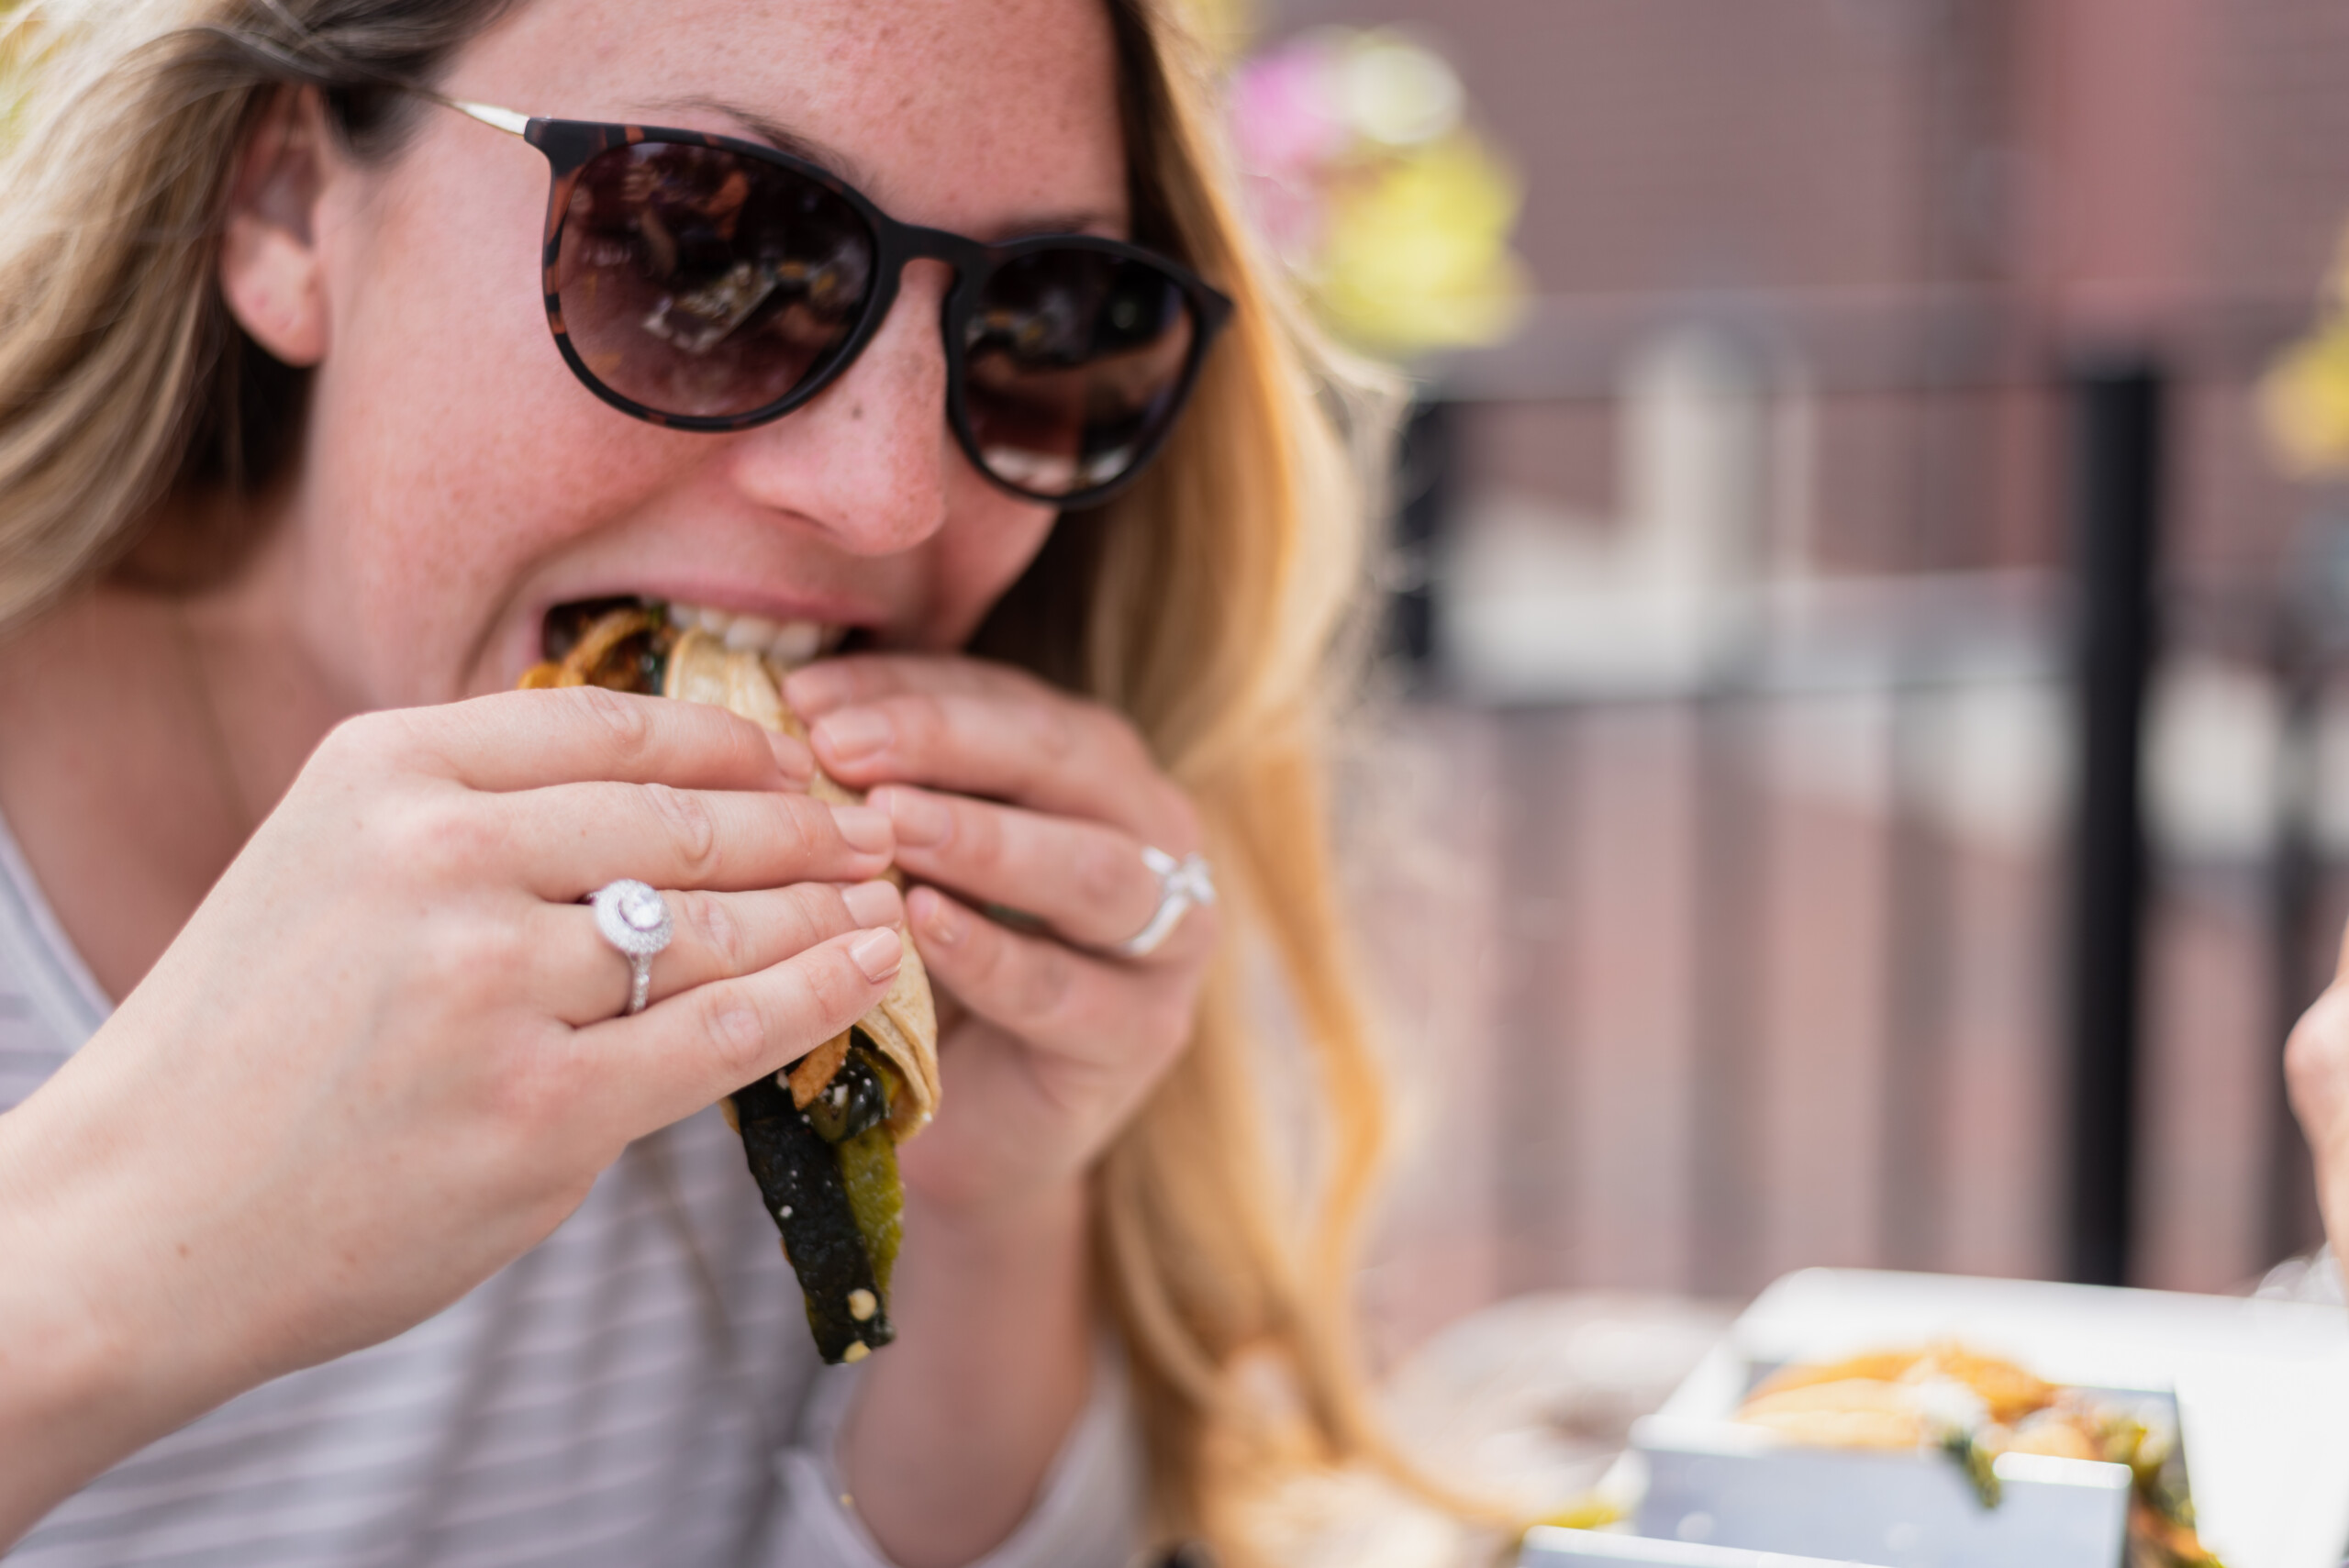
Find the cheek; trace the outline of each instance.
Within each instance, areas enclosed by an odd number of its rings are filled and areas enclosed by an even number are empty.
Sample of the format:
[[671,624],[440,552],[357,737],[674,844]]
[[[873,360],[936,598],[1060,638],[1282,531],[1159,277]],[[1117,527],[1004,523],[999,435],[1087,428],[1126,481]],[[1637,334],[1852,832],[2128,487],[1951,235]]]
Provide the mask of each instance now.
[[[336,274],[353,283],[335,303],[333,339],[314,385],[304,478],[303,526],[314,534],[308,592],[335,662],[370,705],[441,700],[468,689],[472,664],[532,563],[623,513],[666,482],[682,454],[660,431],[618,417],[575,382],[551,339],[535,266],[542,182],[526,200],[508,188],[465,193],[462,169],[412,201],[388,190],[373,221],[349,226]],[[431,184],[429,170],[397,185]]]
[[924,624],[909,629],[903,640],[931,651],[947,651],[965,645],[989,610],[1026,569],[1049,537],[1056,514],[1051,507],[1019,501],[995,489],[965,466],[960,485],[952,499],[948,521],[933,543],[930,602]]

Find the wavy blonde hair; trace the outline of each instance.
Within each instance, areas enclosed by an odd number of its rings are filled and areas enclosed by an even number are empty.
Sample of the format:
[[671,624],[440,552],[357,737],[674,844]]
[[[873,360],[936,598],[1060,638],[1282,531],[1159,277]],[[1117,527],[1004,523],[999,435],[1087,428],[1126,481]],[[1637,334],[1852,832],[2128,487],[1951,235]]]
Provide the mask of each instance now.
[[[974,650],[1023,664],[1128,713],[1197,802],[1240,920],[1207,990],[1192,1044],[1094,1174],[1098,1284],[1130,1348],[1151,1457],[1155,1530],[1249,1555],[1239,1521],[1248,1485],[1299,1465],[1386,1460],[1359,1389],[1349,1301],[1353,1240],[1384,1140],[1382,1104],[1336,906],[1323,795],[1322,732],[1362,576],[1365,500],[1356,478],[1391,399],[1306,328],[1237,218],[1214,110],[1212,73],[1170,0],[1105,0],[1114,23],[1137,238],[1179,255],[1233,296],[1238,309],[1167,451],[1139,486],[1106,509],[1066,517],[980,632]],[[111,573],[182,589],[234,571],[245,543],[237,498],[269,483],[292,453],[306,381],[244,338],[217,287],[217,239],[238,147],[266,97],[291,83],[320,89],[355,154],[388,157],[410,123],[412,100],[384,84],[426,81],[508,0],[35,0],[9,20],[11,143],[0,176],[0,631]],[[1246,962],[1259,954],[1275,967],[1319,1073],[1310,1178],[1272,1155],[1264,1047],[1252,1037]]]

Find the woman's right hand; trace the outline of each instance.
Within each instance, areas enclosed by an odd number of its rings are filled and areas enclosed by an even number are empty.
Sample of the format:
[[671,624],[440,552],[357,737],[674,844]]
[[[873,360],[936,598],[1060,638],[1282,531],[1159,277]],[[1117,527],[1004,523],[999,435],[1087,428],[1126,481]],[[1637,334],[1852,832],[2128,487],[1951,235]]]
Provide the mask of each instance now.
[[[810,799],[805,749],[713,707],[587,690],[513,694],[355,719],[331,734],[144,981],[48,1084],[0,1120],[0,1547],[99,1469],[248,1386],[389,1337],[443,1307],[550,1233],[629,1140],[678,1119],[839,1032],[880,997],[900,958],[898,896],[875,877],[893,849],[885,816]],[[677,936],[652,965],[652,1004],[626,1018],[629,964],[596,934],[583,895],[623,875],[669,890]]]

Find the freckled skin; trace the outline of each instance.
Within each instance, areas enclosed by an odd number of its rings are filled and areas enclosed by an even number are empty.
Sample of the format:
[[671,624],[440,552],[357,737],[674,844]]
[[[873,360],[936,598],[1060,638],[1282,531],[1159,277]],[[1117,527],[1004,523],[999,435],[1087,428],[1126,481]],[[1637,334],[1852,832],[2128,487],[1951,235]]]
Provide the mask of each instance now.
[[[419,705],[507,689],[536,657],[549,605],[628,591],[868,627],[883,646],[941,652],[959,647],[1043,542],[1052,510],[1006,496],[975,473],[946,428],[938,313],[948,277],[935,261],[908,268],[890,317],[847,373],[803,409],[762,428],[724,436],[663,430],[618,415],[578,384],[548,339],[537,272],[549,172],[535,149],[450,112],[426,112],[413,144],[390,165],[334,183],[317,225],[329,318],[298,480],[284,496],[275,541],[253,575],[288,612],[291,664],[312,675],[311,713]],[[734,106],[829,150],[836,167],[897,219],[991,239],[1070,228],[1122,237],[1128,217],[1108,20],[1097,0],[531,0],[454,62],[445,91],[533,114],[756,134],[712,104]],[[947,1220],[909,1189],[908,1235],[918,1238],[896,1292],[901,1340],[873,1364],[841,1456],[866,1526],[908,1568],[969,1561],[1015,1527],[1081,1401],[1086,1379],[1082,1190],[1072,1178],[1019,1207]],[[1032,1114],[1026,1101],[995,1105],[975,1047],[964,1050],[964,1145],[1005,1140]],[[997,1033],[989,1049],[1007,1060],[1026,1048]]]
[[[576,384],[547,339],[536,282],[548,171],[534,149],[450,113],[429,113],[403,157],[340,187],[321,222],[332,323],[311,415],[307,462],[282,520],[307,653],[345,706],[414,705],[505,688],[535,654],[538,618],[551,601],[654,584],[690,599],[696,583],[770,597],[777,607],[871,624],[888,645],[936,650],[956,647],[1041,543],[1051,511],[1002,495],[974,473],[946,430],[936,313],[947,278],[937,262],[909,268],[889,322],[849,373],[807,407],[775,424],[729,437],[661,430],[618,416]],[[561,117],[639,120],[746,134],[745,127],[695,101],[738,105],[839,152],[841,168],[900,219],[990,238],[1085,214],[1098,233],[1123,230],[1124,186],[1107,20],[1088,0],[907,0],[888,6],[696,0],[653,8],[583,0],[536,0],[464,53],[445,84],[452,95]]]
[[[424,800],[409,769],[355,770],[304,795],[296,774],[339,720],[508,690],[534,661],[550,605],[627,592],[869,628],[885,648],[952,651],[1036,552],[1052,513],[1004,495],[973,472],[944,423],[939,262],[909,268],[891,317],[841,380],[785,420],[725,437],[665,430],[618,415],[576,382],[548,337],[538,272],[549,169],[534,148],[450,111],[420,108],[415,138],[388,163],[355,167],[328,147],[298,156],[307,183],[231,202],[222,283],[249,332],[315,368],[298,463],[256,507],[262,542],[237,580],[181,601],[108,584],[65,604],[0,651],[0,804],[74,945],[123,1010],[34,1101],[66,1108],[0,1123],[0,1347],[43,1340],[77,1278],[132,1325],[117,1344],[169,1345],[170,1362],[117,1385],[115,1360],[46,1357],[46,1382],[0,1375],[0,1548],[83,1480],[239,1390],[260,1359],[243,1337],[338,1353],[437,1310],[419,1273],[475,1283],[555,1225],[587,1187],[514,1140],[577,1129],[469,1112],[482,1054],[455,1025],[400,1035],[423,1011],[484,1030],[533,1015],[502,973],[468,990],[412,980],[415,853],[351,850],[364,815],[322,823],[320,799]],[[1046,956],[1081,973],[1085,1038],[1043,1041],[990,1019],[1018,998],[1035,954],[932,888],[907,927],[946,950],[931,973],[969,1004],[952,1046],[966,1109],[909,1149],[907,1252],[891,1291],[902,1338],[868,1368],[841,1455],[863,1524],[907,1568],[970,1562],[1016,1528],[1083,1403],[1089,1366],[1084,1170],[1176,1050],[1216,938],[1204,914],[1149,967],[1098,965],[1069,948]],[[756,134],[718,105],[788,128],[899,219],[986,239],[1073,228],[1121,236],[1128,227],[1108,19],[1098,0],[529,0],[451,62],[445,91],[537,115]],[[73,1118],[122,1137],[122,1105],[154,1106],[147,1051],[239,1088],[163,1130],[194,1151],[175,1170],[215,1172],[265,1151],[302,1201],[277,1225],[192,1183],[151,1183],[130,1210],[27,1232],[15,1196],[113,1158]],[[1130,736],[1091,714],[1088,825],[1052,811],[1019,885],[1044,890],[1075,863],[1081,827],[1186,851],[1197,843],[1189,809]],[[196,1335],[187,1296],[156,1288],[134,1223],[206,1225],[190,1264],[236,1296]],[[275,984],[230,937],[217,883],[333,955]],[[284,1109],[345,1060],[333,1091],[417,1119],[374,1122],[373,1166],[350,1127],[324,1160],[306,1140],[320,1120]],[[300,1229],[355,1211],[312,1201],[319,1174],[400,1173],[363,1188],[385,1211],[351,1238]],[[1116,908],[1070,900],[1080,947],[1139,929],[1155,893],[1135,868]],[[499,868],[451,864],[426,908],[520,895]],[[219,1006],[139,1002],[226,976],[262,1024],[231,1028]],[[934,845],[911,873],[998,903],[955,845]],[[916,773],[867,771],[858,785],[936,784],[958,759],[944,746]],[[629,1106],[685,1069],[666,1057],[629,1074]],[[1052,696],[996,694],[995,737]],[[545,841],[612,849],[608,816]],[[378,721],[366,743],[406,764],[398,722]],[[250,1084],[230,1070],[280,1049]]]

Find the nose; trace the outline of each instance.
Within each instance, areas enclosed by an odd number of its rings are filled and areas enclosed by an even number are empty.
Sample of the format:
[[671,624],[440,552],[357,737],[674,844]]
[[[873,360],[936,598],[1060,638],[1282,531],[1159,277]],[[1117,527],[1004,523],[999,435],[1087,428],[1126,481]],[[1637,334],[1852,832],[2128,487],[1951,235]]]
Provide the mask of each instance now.
[[940,530],[946,519],[950,478],[959,456],[945,420],[945,358],[940,332],[941,311],[952,274],[943,263],[926,260],[908,263],[886,318],[847,370],[807,404],[782,418],[736,437],[732,478],[741,493],[763,507],[792,514],[820,529],[842,548],[860,555],[888,555],[912,549]]

